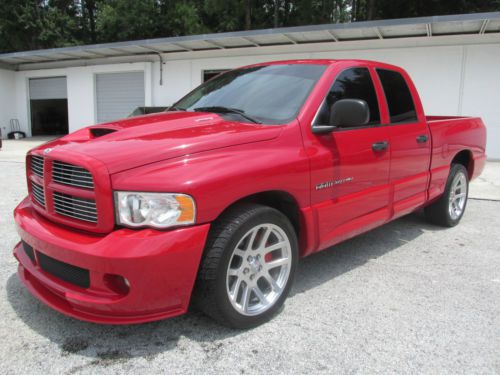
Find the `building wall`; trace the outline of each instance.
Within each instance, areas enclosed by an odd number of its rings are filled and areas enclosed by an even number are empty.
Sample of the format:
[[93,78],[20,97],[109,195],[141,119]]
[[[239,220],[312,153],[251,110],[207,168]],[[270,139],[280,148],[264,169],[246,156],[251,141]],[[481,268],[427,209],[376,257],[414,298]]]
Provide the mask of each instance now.
[[500,45],[487,45],[485,46],[468,46],[464,58],[466,63],[465,65],[463,85],[463,96],[462,101],[459,106],[461,114],[473,116],[480,116],[487,126],[488,134],[487,154],[490,159],[495,159],[500,160]]
[[0,128],[3,138],[7,137],[7,133],[11,131],[10,124],[10,119],[15,118],[16,116],[14,93],[15,89],[15,72],[8,70],[0,69]]
[[145,71],[145,101],[146,105],[151,105],[152,99],[151,95],[152,91],[151,82],[151,63],[146,62],[144,63],[118,64],[83,67],[75,67],[60,69],[52,69],[15,72],[15,100],[17,116],[23,128],[30,134],[29,92],[28,87],[29,78],[66,76],[67,80],[68,109],[69,131],[71,132],[86,126],[95,124],[96,119],[95,92],[95,75],[99,73],[124,72],[127,71]]
[[[104,72],[145,70],[146,105],[168,106],[201,83],[203,70],[228,69],[263,61],[308,58],[355,58],[377,60],[401,66],[410,73],[420,93],[426,114],[435,115],[456,115],[481,116],[488,127],[488,142],[487,151],[490,158],[500,159],[500,74],[497,69],[500,58],[500,42],[496,40],[490,44],[453,43],[453,45],[425,45],[433,43],[431,39],[414,42],[410,40],[385,40],[332,44],[330,48],[324,45],[304,45],[269,47],[240,50],[216,50],[194,56],[187,54],[177,54],[174,60],[170,55],[164,55],[163,84],[160,86],[160,65],[158,57],[151,62],[25,71],[15,73],[16,111],[22,125],[29,130],[29,114],[27,84],[29,77],[66,75],[68,84],[68,99],[70,132],[95,122],[95,97],[94,74]],[[468,36],[461,36],[464,42]]]

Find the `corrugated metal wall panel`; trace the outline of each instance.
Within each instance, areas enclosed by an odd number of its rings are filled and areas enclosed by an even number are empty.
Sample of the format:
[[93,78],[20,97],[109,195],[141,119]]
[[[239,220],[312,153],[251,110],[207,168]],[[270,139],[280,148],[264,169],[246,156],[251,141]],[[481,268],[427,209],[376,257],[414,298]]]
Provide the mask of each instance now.
[[125,72],[123,73],[105,73],[96,75],[96,103],[97,123],[111,121],[123,118],[128,115],[137,107],[145,105],[144,72]]
[[67,98],[67,88],[66,77],[53,77],[49,78],[33,78],[29,80],[29,95],[31,100],[50,99],[63,99]]

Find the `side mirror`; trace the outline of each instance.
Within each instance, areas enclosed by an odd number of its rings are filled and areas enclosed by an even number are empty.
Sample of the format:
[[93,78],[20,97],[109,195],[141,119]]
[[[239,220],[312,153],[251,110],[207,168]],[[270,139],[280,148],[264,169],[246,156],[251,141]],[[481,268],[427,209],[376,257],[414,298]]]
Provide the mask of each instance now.
[[330,125],[338,127],[345,127],[362,126],[368,124],[370,116],[369,106],[365,100],[357,99],[343,99],[337,101],[332,105],[330,113]]
[[320,134],[330,132],[337,128],[360,126],[366,125],[369,121],[370,113],[368,105],[366,101],[359,99],[342,99],[337,101],[331,106],[329,124],[321,125],[314,125],[312,128],[313,133]]

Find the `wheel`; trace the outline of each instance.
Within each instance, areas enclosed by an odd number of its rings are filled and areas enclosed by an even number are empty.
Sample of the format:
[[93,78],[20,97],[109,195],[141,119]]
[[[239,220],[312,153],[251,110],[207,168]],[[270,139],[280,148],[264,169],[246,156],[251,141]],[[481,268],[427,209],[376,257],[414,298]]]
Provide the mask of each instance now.
[[452,227],[458,224],[464,213],[466,206],[468,195],[468,174],[466,168],[460,164],[453,164],[450,170],[450,172],[443,195],[435,202],[424,209],[426,216],[432,223],[442,226]]
[[230,210],[221,220],[217,220],[212,227],[201,264],[194,293],[195,306],[219,322],[234,328],[243,329],[254,327],[268,320],[279,310],[287,296],[291,287],[295,272],[298,258],[298,246],[295,231],[289,220],[280,212],[270,207],[253,204],[245,204]]

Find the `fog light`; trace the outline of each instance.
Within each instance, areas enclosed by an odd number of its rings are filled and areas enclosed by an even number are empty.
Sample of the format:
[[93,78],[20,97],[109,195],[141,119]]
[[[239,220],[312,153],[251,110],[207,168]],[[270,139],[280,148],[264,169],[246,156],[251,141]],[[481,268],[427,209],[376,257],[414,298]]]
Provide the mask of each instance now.
[[106,274],[104,277],[104,282],[107,287],[114,292],[121,295],[127,295],[130,289],[130,284],[128,280],[122,276],[110,274]]

